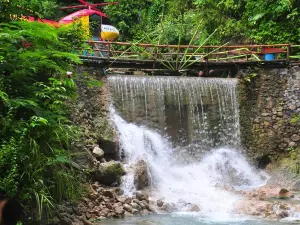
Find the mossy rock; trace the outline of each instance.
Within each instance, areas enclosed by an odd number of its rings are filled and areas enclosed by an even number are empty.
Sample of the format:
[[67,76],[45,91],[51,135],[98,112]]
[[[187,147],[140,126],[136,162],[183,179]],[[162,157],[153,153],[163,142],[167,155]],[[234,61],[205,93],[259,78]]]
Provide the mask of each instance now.
[[93,179],[95,180],[93,181],[97,181],[102,184],[107,185],[119,184],[120,182],[121,177],[126,174],[123,166],[120,162],[112,161],[108,161],[110,162],[101,163],[98,168],[94,173]]

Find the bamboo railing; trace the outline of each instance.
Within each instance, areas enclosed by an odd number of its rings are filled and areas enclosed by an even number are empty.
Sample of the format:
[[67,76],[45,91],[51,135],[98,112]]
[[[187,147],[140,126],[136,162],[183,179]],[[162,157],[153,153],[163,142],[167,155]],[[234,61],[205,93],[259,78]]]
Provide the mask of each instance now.
[[88,43],[93,49],[91,55],[99,56],[110,59],[129,59],[152,60],[165,60],[192,61],[200,61],[204,62],[213,61],[261,61],[265,60],[264,56],[267,54],[272,54],[275,56],[274,60],[281,59],[289,60],[292,45],[288,44],[258,45],[227,45],[217,46],[179,45],[158,45],[137,43],[123,42],[99,41],[88,41]]

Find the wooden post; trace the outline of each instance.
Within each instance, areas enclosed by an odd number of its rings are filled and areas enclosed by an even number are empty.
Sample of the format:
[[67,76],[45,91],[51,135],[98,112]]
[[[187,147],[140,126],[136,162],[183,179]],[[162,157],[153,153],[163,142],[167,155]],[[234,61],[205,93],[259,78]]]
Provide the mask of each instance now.
[[176,71],[179,71],[180,68],[179,68],[178,64],[180,56],[180,44],[179,44],[177,49],[176,62]]
[[157,50],[159,49],[155,48],[154,51],[154,56],[153,67],[151,68],[155,69],[156,62],[158,55],[158,51]]
[[110,59],[110,44],[108,44],[108,59]]
[[287,48],[287,61],[289,61],[290,53],[291,48],[290,50],[291,46],[292,45],[288,45]]

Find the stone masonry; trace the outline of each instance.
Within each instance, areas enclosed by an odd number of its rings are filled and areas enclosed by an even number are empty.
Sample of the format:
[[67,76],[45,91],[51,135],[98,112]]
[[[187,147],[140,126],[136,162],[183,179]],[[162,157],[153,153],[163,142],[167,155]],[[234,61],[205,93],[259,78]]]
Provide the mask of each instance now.
[[[258,69],[240,70],[238,77],[240,78],[239,91],[240,115],[241,131],[242,143],[249,157],[255,161],[262,168],[272,161],[276,160],[281,155],[292,148],[300,147],[300,126],[296,124],[291,123],[291,119],[300,113],[300,67],[293,67],[282,69]],[[251,77],[250,81],[247,81],[246,77]]]

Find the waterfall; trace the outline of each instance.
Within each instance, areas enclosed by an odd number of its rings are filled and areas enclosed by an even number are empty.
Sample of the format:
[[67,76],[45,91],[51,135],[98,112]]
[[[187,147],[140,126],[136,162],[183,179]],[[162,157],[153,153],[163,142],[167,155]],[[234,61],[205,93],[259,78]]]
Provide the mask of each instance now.
[[234,187],[243,189],[260,186],[266,182],[266,175],[252,168],[242,154],[238,151],[240,144],[239,117],[237,98],[237,79],[169,77],[110,76],[108,80],[113,103],[110,109],[111,117],[118,131],[121,153],[126,166],[127,173],[123,181],[123,188],[126,194],[131,194],[135,191],[133,170],[137,161],[142,159],[147,162],[149,175],[151,182],[150,188],[151,196],[173,204],[177,211],[181,212],[186,211],[189,204],[194,204],[199,206],[203,215],[212,217],[231,214],[238,197],[225,189]]

